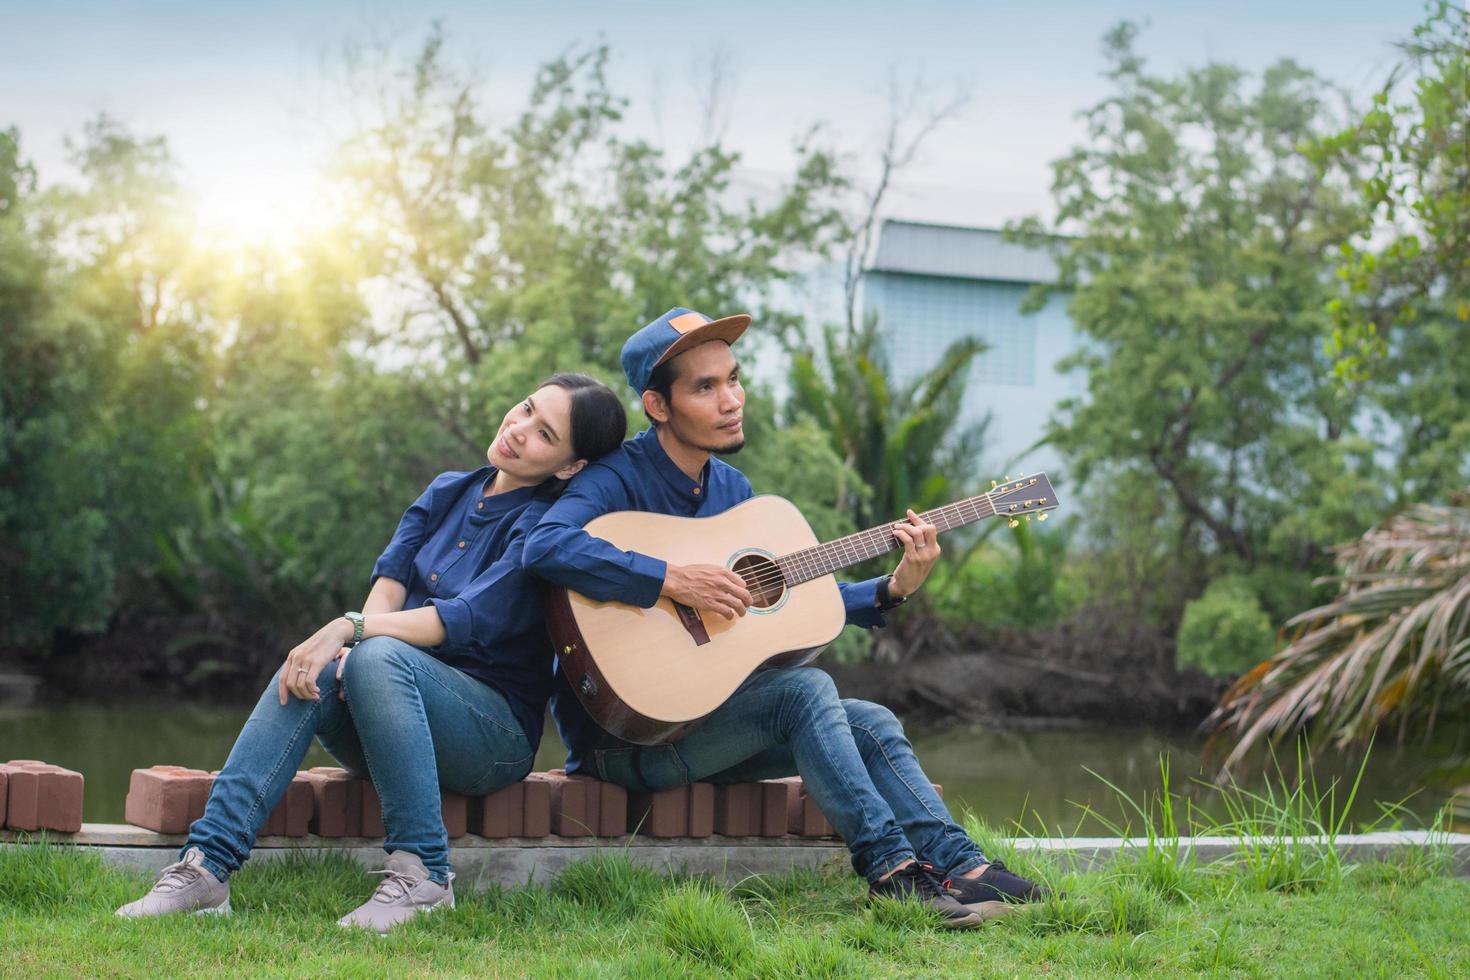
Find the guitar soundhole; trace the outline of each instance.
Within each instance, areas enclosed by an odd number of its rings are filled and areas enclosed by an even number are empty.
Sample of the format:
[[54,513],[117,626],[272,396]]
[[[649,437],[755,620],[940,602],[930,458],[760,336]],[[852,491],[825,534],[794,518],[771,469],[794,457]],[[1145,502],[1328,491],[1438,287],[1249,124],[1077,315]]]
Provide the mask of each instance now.
[[756,554],[747,554],[736,560],[732,569],[744,579],[754,601],[754,608],[769,608],[780,602],[786,587],[783,577],[777,565],[769,558]]

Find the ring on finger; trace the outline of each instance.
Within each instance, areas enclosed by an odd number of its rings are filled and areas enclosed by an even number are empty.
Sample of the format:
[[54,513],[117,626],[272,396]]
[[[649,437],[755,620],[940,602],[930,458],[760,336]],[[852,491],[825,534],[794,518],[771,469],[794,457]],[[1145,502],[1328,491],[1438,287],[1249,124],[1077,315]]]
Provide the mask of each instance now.
[[309,673],[308,669],[303,667],[299,667],[296,669],[296,673]]

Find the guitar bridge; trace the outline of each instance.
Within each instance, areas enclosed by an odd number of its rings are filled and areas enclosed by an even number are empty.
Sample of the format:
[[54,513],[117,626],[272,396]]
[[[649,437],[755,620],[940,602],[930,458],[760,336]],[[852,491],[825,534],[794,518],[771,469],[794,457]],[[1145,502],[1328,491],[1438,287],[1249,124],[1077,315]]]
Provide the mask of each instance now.
[[675,602],[673,604],[682,624],[694,640],[697,646],[706,644],[710,642],[710,636],[697,610],[681,603]]

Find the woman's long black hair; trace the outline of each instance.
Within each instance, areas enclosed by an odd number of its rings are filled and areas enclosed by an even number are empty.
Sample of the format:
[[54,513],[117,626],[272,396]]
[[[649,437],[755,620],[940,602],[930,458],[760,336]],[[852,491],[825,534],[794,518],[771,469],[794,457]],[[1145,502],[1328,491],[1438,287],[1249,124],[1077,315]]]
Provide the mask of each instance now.
[[[593,462],[617,448],[626,438],[627,421],[625,408],[616,394],[605,384],[585,374],[566,372],[552,375],[537,385],[537,390],[547,386],[556,386],[566,391],[570,397],[570,440],[574,459],[584,459]],[[551,476],[538,487],[538,495],[553,499],[559,496],[565,488],[567,481]]]

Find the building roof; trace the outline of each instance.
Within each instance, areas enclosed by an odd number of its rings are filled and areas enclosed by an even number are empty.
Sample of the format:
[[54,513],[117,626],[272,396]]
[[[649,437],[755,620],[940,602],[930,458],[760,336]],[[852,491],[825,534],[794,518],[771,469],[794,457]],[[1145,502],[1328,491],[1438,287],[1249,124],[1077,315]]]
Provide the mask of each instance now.
[[1021,283],[1046,283],[1055,281],[1057,273],[1054,261],[1043,251],[1005,241],[1000,230],[891,220],[884,220],[875,257],[870,267],[871,271]]

